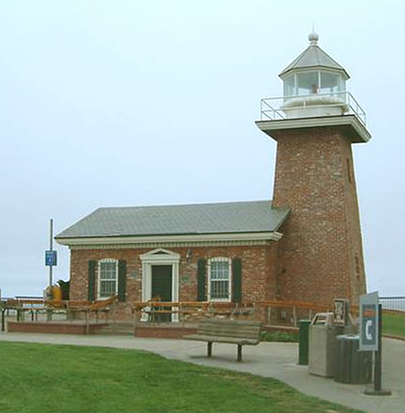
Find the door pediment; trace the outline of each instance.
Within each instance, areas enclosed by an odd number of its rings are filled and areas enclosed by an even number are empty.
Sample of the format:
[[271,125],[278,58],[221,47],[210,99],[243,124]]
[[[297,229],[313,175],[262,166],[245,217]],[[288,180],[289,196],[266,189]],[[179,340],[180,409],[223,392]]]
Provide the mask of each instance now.
[[180,258],[180,254],[161,248],[159,248],[148,252],[141,255],[140,256],[141,261],[144,262],[154,263],[161,262],[179,262]]

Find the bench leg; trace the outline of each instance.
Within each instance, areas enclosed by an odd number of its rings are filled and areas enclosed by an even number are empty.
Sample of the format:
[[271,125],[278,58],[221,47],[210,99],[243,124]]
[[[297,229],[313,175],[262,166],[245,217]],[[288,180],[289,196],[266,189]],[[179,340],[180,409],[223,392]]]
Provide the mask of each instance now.
[[5,317],[6,309],[2,308],[1,311],[1,331],[5,331]]
[[212,342],[208,342],[207,345],[207,356],[210,357],[212,356]]
[[238,343],[237,357],[237,361],[240,362],[242,361],[242,345],[239,345]]

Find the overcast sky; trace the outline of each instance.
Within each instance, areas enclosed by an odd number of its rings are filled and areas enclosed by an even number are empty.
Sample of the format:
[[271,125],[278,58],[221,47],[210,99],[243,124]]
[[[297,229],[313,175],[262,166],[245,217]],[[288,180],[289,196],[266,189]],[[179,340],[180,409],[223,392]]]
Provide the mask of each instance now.
[[[370,291],[378,289],[381,295],[405,295],[404,205],[405,31],[405,4],[404,0],[368,1],[316,1],[230,0],[0,0],[0,286],[3,296],[40,295],[48,280],[48,270],[44,265],[44,252],[49,243],[49,219],[54,218],[56,234],[99,207],[217,202],[272,199],[276,145],[253,124],[260,116],[260,98],[283,94],[279,72],[307,47],[313,22],[320,37],[318,44],[352,75],[347,86],[367,112],[367,125],[373,137],[369,143],[356,145],[354,149],[368,287]],[[54,280],[69,278],[69,253],[67,247],[57,246],[60,261],[54,271]]]

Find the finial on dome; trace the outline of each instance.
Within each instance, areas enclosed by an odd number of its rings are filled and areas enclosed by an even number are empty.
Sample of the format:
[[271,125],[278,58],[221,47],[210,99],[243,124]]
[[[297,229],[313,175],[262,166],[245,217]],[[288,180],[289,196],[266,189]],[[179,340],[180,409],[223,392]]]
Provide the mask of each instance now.
[[308,36],[309,42],[310,40],[310,45],[317,45],[317,42],[319,38],[319,36],[316,32],[312,31]]

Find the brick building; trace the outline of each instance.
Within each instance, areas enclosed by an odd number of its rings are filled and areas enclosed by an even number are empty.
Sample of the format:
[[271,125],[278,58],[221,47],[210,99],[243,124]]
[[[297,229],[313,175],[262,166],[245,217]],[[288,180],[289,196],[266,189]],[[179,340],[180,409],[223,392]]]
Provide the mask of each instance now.
[[311,33],[309,47],[280,74],[284,84],[283,98],[263,99],[261,119],[255,123],[265,133],[277,141],[277,156],[273,200],[193,205],[111,208],[100,208],[58,235],[56,241],[71,248],[71,300],[101,299],[117,293],[120,299],[119,310],[122,316],[130,314],[130,304],[134,301],[146,301],[158,296],[165,301],[255,302],[274,299],[309,301],[328,304],[336,297],[349,299],[354,303],[365,290],[365,277],[359,216],[351,144],[369,141],[370,137],[364,122],[364,112],[344,87],[350,75],[317,45],[318,35]]

